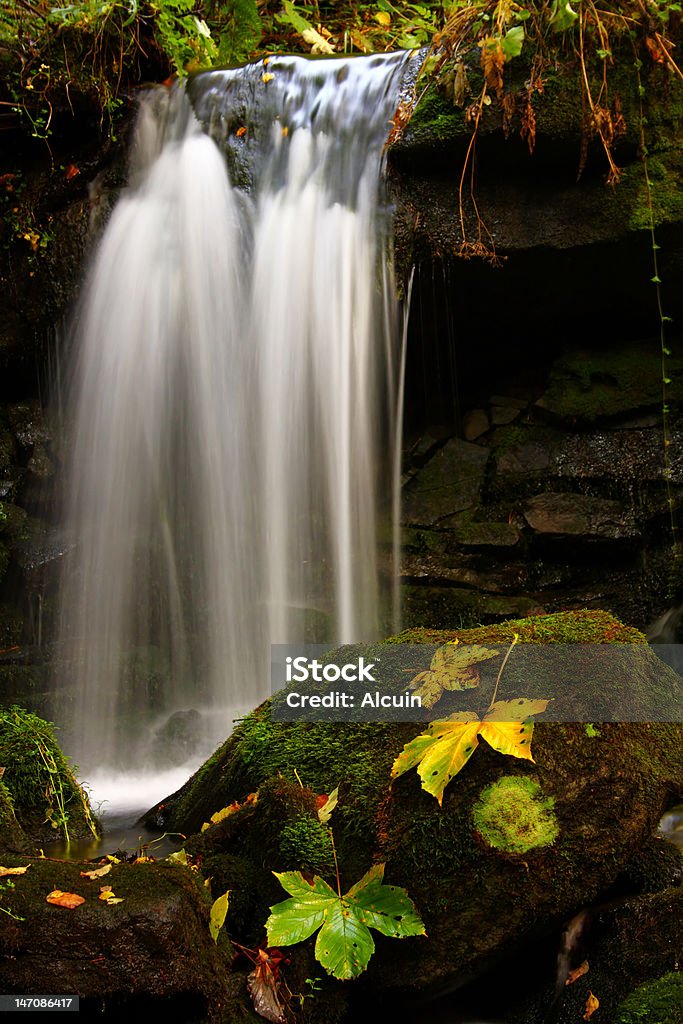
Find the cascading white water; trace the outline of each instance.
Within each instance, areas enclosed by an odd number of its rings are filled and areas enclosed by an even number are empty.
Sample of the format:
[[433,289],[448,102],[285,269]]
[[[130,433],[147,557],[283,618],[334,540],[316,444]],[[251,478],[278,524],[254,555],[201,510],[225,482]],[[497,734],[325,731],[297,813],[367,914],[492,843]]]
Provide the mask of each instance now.
[[[128,188],[117,203],[96,254],[77,317],[73,400],[75,421],[66,515],[76,537],[62,592],[60,685],[76,692],[68,728],[71,748],[83,767],[123,768],[165,756],[180,734],[190,756],[199,757],[228,734],[234,713],[253,706],[269,692],[269,643],[321,640],[348,642],[377,636],[383,612],[376,551],[379,507],[390,512],[399,389],[392,276],[388,259],[390,219],[380,191],[383,150],[409,54],[317,61],[288,57],[234,71],[200,74],[189,86],[195,114],[183,90],[157,91],[142,103]],[[154,740],[153,728],[170,717],[168,728]]]

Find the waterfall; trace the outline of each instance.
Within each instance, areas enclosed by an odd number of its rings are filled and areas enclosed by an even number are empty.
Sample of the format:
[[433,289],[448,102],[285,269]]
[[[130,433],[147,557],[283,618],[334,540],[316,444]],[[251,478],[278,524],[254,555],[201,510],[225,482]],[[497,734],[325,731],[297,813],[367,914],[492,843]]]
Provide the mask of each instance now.
[[59,688],[74,695],[64,726],[68,746],[85,770],[174,763],[183,755],[202,757],[229,733],[232,719],[269,694],[269,644],[373,639],[391,619],[376,553],[380,516],[391,526],[392,490],[396,485],[400,359],[390,253],[391,219],[382,187],[383,151],[410,54],[316,61],[291,57],[195,76],[187,89],[156,89],[141,102],[127,186],[112,213],[90,268],[74,323],[71,411],[74,419],[65,518],[75,540],[61,587]]

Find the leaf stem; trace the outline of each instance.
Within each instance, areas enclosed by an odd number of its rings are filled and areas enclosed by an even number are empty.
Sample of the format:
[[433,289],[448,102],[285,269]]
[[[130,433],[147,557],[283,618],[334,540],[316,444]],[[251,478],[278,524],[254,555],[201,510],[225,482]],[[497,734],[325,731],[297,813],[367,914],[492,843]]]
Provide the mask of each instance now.
[[334,860],[336,876],[337,892],[340,899],[342,898],[341,890],[340,875],[336,850],[332,828],[328,828]]
[[494,689],[491,701],[488,710],[489,712],[495,703],[501,677],[511,653],[514,647],[519,640],[519,634],[515,633],[513,637],[513,640],[507,652],[499,670]]

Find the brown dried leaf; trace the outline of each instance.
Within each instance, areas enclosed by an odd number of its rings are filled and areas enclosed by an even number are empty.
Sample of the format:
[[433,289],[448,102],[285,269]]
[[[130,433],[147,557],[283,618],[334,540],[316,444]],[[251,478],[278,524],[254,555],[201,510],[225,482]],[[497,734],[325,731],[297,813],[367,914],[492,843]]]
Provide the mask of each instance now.
[[569,972],[565,980],[565,984],[567,987],[589,972],[589,965],[586,959],[580,966]]
[[254,970],[247,976],[247,988],[257,1013],[265,1019],[275,1024],[287,1024],[289,1017],[282,991],[282,984],[277,968],[280,961],[275,961],[261,948],[258,952],[258,960]]
[[503,70],[505,62],[505,56],[500,38],[489,36],[480,42],[481,50],[481,62],[487,87],[500,97],[503,87]]
[[0,878],[8,876],[21,875],[25,873],[31,865],[29,865],[22,867],[15,867],[9,868],[0,866]]
[[54,890],[46,897],[46,901],[51,904],[66,909],[74,909],[85,902],[84,897],[73,893],[65,892],[58,890]]
[[600,1005],[598,998],[590,991],[586,1004],[585,1011],[583,1018],[585,1021],[589,1021]]
[[104,876],[110,872],[112,867],[111,863],[109,863],[100,868],[88,871],[84,871],[80,872],[80,876],[94,880]]

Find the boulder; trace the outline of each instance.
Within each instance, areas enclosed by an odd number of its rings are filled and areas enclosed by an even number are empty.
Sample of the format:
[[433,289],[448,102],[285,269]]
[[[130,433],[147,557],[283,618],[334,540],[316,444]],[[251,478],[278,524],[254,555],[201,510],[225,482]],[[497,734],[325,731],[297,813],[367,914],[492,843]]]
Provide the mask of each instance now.
[[568,535],[588,540],[629,540],[639,536],[632,513],[618,502],[582,495],[547,492],[531,498],[526,506],[524,513],[527,522],[536,533],[552,536]]
[[402,511],[403,522],[408,525],[432,526],[439,522],[478,504],[489,454],[489,450],[485,447],[467,442],[454,437],[437,451],[424,468],[405,488]]
[[[306,866],[335,884],[324,836],[317,819],[318,796],[339,787],[340,801],[331,821],[343,887],[353,885],[374,862],[386,863],[386,882],[405,886],[425,921],[428,938],[380,941],[358,991],[398,1000],[456,990],[486,973],[497,960],[556,932],[577,910],[605,899],[643,844],[654,834],[661,815],[683,791],[683,768],[680,757],[681,727],[670,723],[614,722],[597,726],[575,721],[537,723],[533,738],[534,763],[503,756],[482,743],[445,792],[442,806],[421,788],[417,773],[411,770],[391,785],[390,769],[401,749],[425,727],[404,722],[274,722],[267,702],[241,722],[231,737],[181,790],[152,810],[147,819],[174,830],[196,833],[214,812],[237,801],[231,814],[187,842],[219,886],[240,889],[241,912],[228,916],[228,930],[240,943],[260,942],[269,906],[284,896],[270,872]],[[645,688],[680,686],[680,679],[654,657],[641,634],[600,611],[536,617],[473,630],[448,631],[412,630],[393,639],[400,643],[440,644],[457,637],[462,643],[510,643],[514,634],[528,644],[598,644],[596,656],[616,642],[625,652],[591,680],[597,694],[612,687],[613,700],[638,672]],[[540,695],[545,677],[508,683],[506,667],[500,697]],[[319,853],[311,864],[311,831],[316,831]],[[291,951],[293,958],[310,954],[309,944]],[[388,642],[382,649],[391,660],[393,648]],[[423,668],[416,650],[413,669]],[[246,801],[247,794],[259,791],[259,799]]]
[[[114,865],[105,878],[87,879],[80,872],[92,869],[94,864],[13,857],[4,866],[29,866],[26,873],[15,877],[12,892],[3,892],[3,906],[15,916],[0,915],[0,958],[3,994],[38,992],[79,996],[86,1019],[118,1021],[162,1018],[189,1021],[254,1021],[246,1005],[244,977],[229,973],[230,946],[221,935],[217,944],[210,938],[208,926],[211,901],[201,881],[186,868],[147,863]],[[83,897],[84,902],[72,909],[49,904],[45,898],[56,889]],[[106,882],[122,902],[114,905],[100,899],[100,888]]]

